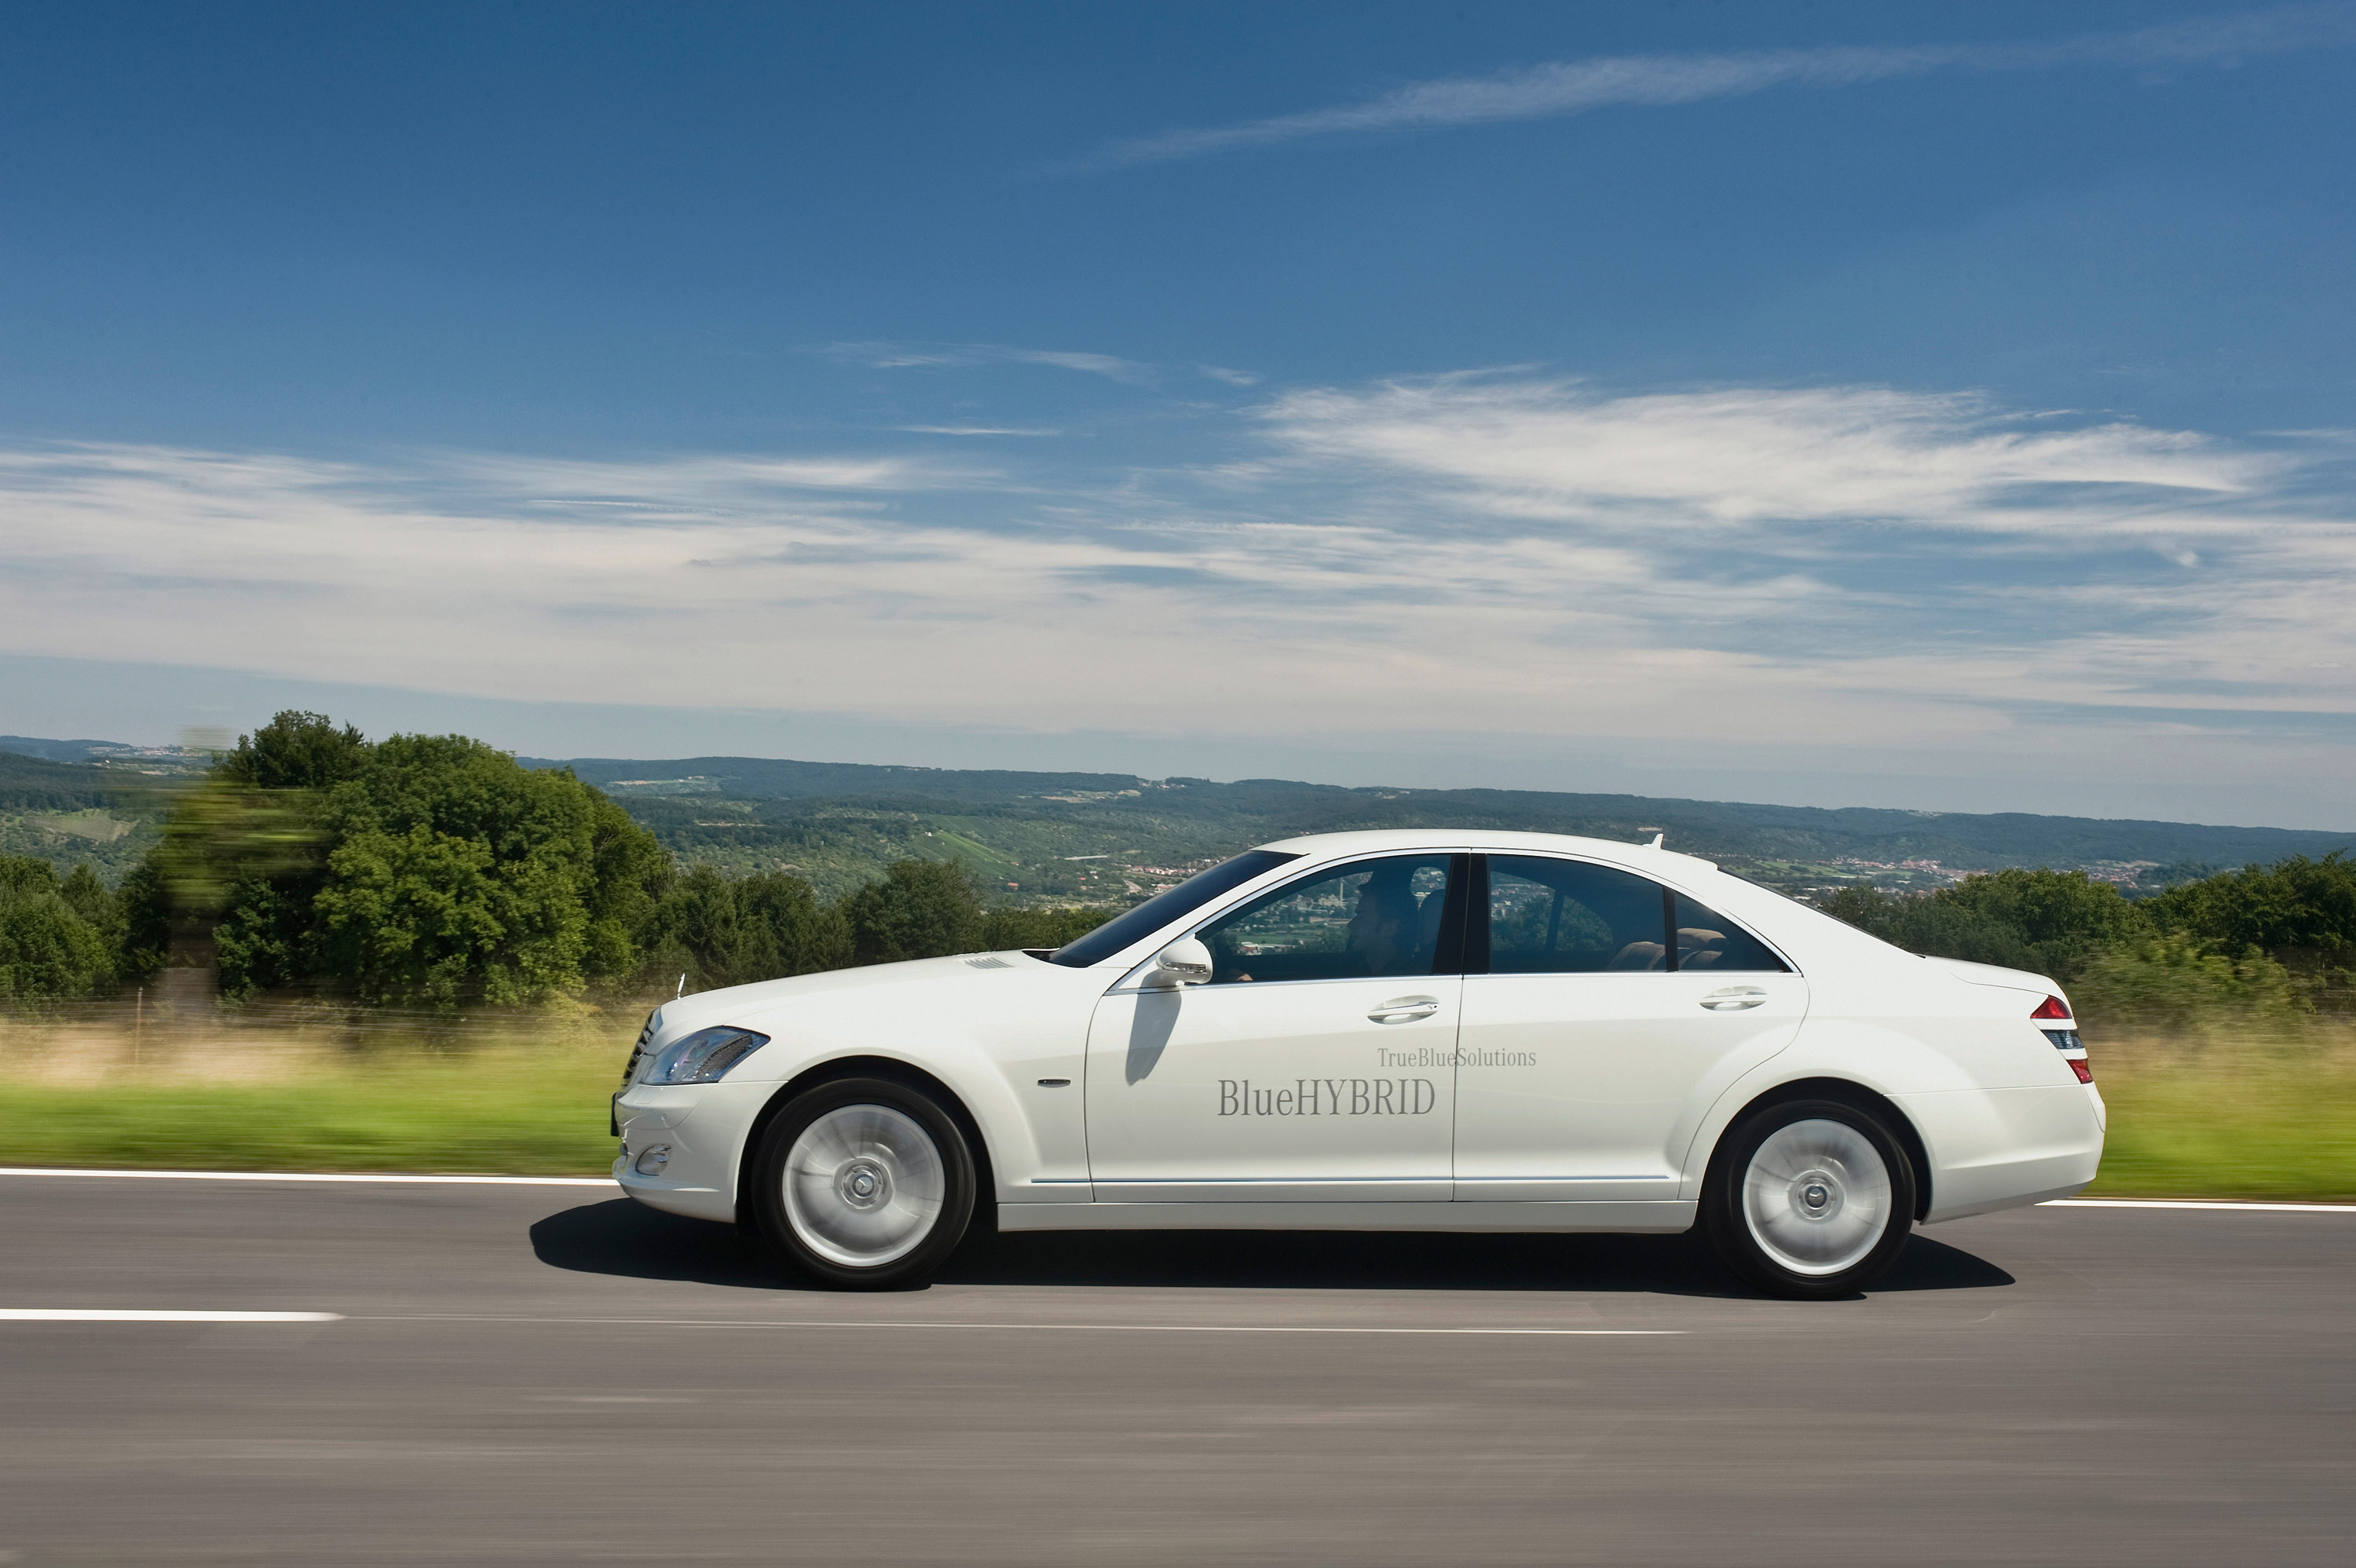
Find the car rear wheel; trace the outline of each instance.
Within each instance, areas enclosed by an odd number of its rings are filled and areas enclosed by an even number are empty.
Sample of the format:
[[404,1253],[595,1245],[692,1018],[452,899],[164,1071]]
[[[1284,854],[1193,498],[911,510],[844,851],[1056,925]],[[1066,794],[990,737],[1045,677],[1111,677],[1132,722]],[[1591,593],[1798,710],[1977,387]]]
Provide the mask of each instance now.
[[1774,1104],[1742,1118],[1721,1143],[1703,1194],[1703,1222],[1721,1257],[1737,1274],[1768,1294],[1797,1298],[1824,1298],[1855,1294],[1875,1281],[1894,1263],[1909,1234],[1916,1200],[1915,1173],[1904,1149],[1879,1116],[1842,1101],[1812,1099]]
[[955,1248],[966,1232],[974,1206],[976,1180],[972,1154],[954,1120],[923,1092],[882,1079],[849,1079],[819,1085],[796,1097],[766,1129],[755,1165],[754,1208],[764,1236],[785,1258],[824,1283],[845,1288],[883,1288],[925,1279]]

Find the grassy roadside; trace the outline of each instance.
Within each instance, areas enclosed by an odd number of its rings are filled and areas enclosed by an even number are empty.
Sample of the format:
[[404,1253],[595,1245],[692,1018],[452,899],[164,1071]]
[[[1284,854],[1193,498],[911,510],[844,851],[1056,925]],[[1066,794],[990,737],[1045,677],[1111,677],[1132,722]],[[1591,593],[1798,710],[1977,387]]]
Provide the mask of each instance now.
[[2090,1053],[2109,1113],[2104,1160],[2090,1195],[2356,1201],[2356,1043],[2342,1031],[2318,1029],[2286,1040],[2259,1044],[2217,1040],[2128,1040],[2105,1046],[2098,1036],[2090,1040]]
[[[608,1169],[613,1146],[605,1129],[605,1104],[636,1021],[636,1016],[490,1030],[458,1047],[401,1037],[355,1047],[348,1037],[302,1029],[149,1035],[135,1057],[126,1031],[108,1027],[0,1025],[0,1157],[9,1164],[121,1168],[598,1175]],[[2320,1030],[2274,1045],[2132,1039],[2093,1046],[2111,1124],[2097,1195],[2356,1200],[2356,1040]]]
[[600,1175],[609,1168],[615,1145],[607,1132],[606,1107],[639,1015],[589,1017],[477,1027],[457,1040],[394,1028],[360,1035],[338,1029],[223,1026],[167,1031],[149,1028],[138,1040],[112,1022],[75,1025],[0,1024],[0,1144],[6,1164],[157,1168]]

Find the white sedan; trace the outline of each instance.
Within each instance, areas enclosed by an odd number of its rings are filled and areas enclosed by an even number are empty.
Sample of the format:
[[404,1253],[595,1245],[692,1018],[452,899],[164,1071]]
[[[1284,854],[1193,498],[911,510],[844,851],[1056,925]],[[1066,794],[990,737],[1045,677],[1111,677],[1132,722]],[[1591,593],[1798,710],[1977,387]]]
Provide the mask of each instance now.
[[615,1104],[617,1179],[635,1198],[674,1213],[750,1225],[819,1280],[851,1287],[908,1283],[937,1268],[985,1206],[1001,1231],[1161,1228],[1677,1232],[1701,1225],[1730,1267],[1762,1290],[1798,1297],[1852,1294],[1890,1266],[1912,1226],[2074,1193],[2095,1175],[2105,1118],[2066,999],[2046,977],[1904,953],[1776,892],[1661,848],[1546,835],[1412,830],[1307,836],[1248,851],[1171,889],[1062,948],[924,960],[741,986],[668,1002],[647,1021]]

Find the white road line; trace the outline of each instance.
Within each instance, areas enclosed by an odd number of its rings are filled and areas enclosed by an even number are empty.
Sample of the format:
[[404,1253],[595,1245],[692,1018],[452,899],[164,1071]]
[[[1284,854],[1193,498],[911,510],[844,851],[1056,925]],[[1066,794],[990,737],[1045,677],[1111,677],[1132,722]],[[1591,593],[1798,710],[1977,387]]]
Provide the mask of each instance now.
[[343,1323],[343,1311],[128,1311],[118,1307],[0,1307],[0,1323]]
[[602,1326],[709,1328],[937,1329],[1115,1332],[1467,1336],[1623,1337],[1681,1337],[1687,1330],[1564,1328],[1396,1328],[1392,1327],[988,1322],[958,1320],[659,1319],[625,1317],[561,1317],[480,1315],[353,1315],[353,1321],[505,1323],[541,1326]]
[[433,1184],[618,1188],[612,1178],[580,1178],[469,1175],[371,1173],[228,1172],[219,1171],[0,1167],[0,1177],[63,1177],[311,1183]]
[[2078,1199],[2050,1200],[2039,1206],[2175,1210],[2201,1210],[2288,1212],[2356,1213],[2356,1204],[2185,1200]]

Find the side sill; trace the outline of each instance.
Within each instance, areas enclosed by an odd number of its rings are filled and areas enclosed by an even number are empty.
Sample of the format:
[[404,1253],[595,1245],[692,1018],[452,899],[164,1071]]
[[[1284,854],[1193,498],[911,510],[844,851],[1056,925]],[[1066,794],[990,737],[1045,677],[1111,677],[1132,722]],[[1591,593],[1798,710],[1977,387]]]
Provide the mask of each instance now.
[[1679,1233],[1693,1227],[1698,1205],[1690,1201],[1466,1202],[1146,1202],[1036,1203],[1001,1206],[997,1221],[1001,1231],[1232,1230],[1648,1233]]

